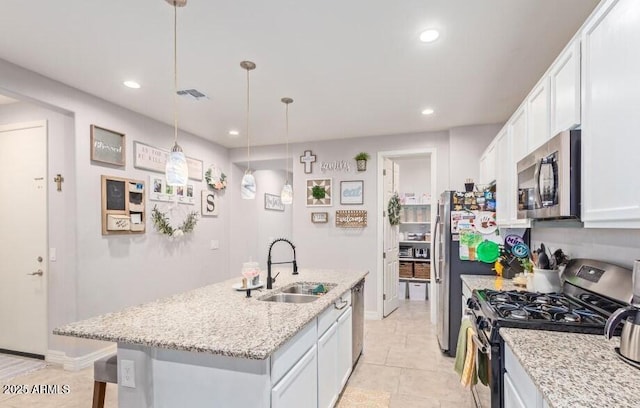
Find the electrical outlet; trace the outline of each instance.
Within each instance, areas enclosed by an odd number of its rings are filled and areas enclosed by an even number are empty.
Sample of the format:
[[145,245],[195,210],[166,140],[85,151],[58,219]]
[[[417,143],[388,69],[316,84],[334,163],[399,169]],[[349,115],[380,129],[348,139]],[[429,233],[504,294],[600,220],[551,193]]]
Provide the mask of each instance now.
[[120,384],[125,387],[135,388],[135,366],[134,361],[130,360],[120,360],[118,363],[120,367]]
[[212,250],[219,249],[219,241],[217,240],[211,240],[210,243],[210,249]]

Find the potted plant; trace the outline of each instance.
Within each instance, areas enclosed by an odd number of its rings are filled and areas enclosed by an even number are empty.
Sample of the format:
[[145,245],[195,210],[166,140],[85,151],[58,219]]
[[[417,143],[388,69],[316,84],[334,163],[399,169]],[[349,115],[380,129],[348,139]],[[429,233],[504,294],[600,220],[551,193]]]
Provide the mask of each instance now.
[[314,199],[318,199],[319,200],[324,199],[326,195],[326,191],[324,186],[321,186],[317,185],[312,187],[312,195]]
[[357,171],[366,171],[366,166],[367,162],[370,158],[369,154],[365,152],[360,152],[353,158],[356,160],[357,164]]

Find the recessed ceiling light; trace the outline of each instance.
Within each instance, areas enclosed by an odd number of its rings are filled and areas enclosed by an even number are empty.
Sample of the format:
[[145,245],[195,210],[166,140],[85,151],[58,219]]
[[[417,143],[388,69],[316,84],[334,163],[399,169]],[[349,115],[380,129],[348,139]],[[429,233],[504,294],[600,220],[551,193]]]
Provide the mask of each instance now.
[[423,31],[420,35],[420,41],[428,43],[431,42],[435,41],[439,37],[439,33],[437,30],[433,29]]
[[430,108],[427,108],[421,111],[422,115],[430,115],[434,113],[434,110]]
[[126,87],[134,89],[138,89],[142,87],[141,86],[138,82],[129,80],[128,81],[124,81],[123,83]]
[[231,130],[227,133],[231,136],[237,136],[239,135],[239,131],[235,130]]

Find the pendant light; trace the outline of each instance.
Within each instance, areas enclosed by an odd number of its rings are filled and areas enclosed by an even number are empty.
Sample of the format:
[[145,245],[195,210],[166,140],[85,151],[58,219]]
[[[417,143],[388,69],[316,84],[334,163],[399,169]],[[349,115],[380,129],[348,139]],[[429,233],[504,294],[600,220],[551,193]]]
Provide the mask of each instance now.
[[255,199],[256,191],[256,182],[250,167],[250,136],[249,127],[250,105],[250,90],[249,71],[256,69],[256,64],[250,61],[241,61],[240,66],[246,70],[247,85],[246,104],[246,123],[247,145],[247,168],[243,176],[241,184],[241,197],[244,199]]
[[289,160],[289,114],[288,116],[289,108],[289,104],[293,103],[293,98],[285,97],[280,100],[286,105],[285,111],[286,133],[286,152],[285,161],[286,165],[285,182],[282,189],[281,194],[281,202],[284,204],[292,204],[293,200],[293,191],[292,186],[289,182],[289,166],[288,168]]
[[188,169],[186,157],[182,149],[177,143],[178,131],[178,112],[177,93],[178,89],[177,50],[177,8],[186,6],[187,0],[165,0],[174,7],[174,91],[173,95],[174,113],[174,144],[167,159],[165,173],[167,184],[171,186],[182,186],[187,184],[188,176]]

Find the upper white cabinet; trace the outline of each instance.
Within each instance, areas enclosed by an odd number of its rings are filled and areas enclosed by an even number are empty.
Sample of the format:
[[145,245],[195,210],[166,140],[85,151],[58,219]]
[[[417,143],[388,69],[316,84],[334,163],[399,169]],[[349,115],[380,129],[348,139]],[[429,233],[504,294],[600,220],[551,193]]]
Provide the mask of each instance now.
[[527,123],[528,102],[520,106],[512,116],[509,122],[508,129],[511,134],[512,152],[512,156],[511,160],[516,163],[526,155],[528,151],[529,141]]
[[496,138],[496,150],[498,159],[496,163],[496,220],[498,225],[504,225],[509,224],[511,216],[511,200],[508,199],[512,186],[509,164],[511,160],[511,146],[509,133],[506,125],[500,132]]
[[582,219],[588,227],[599,227],[640,228],[640,182],[638,177],[640,166],[638,156],[640,149],[640,71],[640,0],[608,0],[591,16],[582,33],[583,104],[582,117]]
[[[534,150],[545,142],[550,138],[549,103],[549,77],[545,76],[536,86],[529,95],[526,102],[527,110],[527,136],[528,142],[525,154]],[[516,162],[524,156],[516,156]]]
[[550,105],[551,115],[550,119],[551,125],[550,137],[563,131],[574,129],[580,125],[581,113],[581,91],[580,86],[581,76],[580,71],[581,67],[580,60],[581,55],[580,50],[580,39],[578,36],[569,44],[556,60],[549,71],[550,89]]
[[496,143],[492,143],[481,157],[480,162],[480,175],[478,181],[480,185],[488,185],[496,180]]

